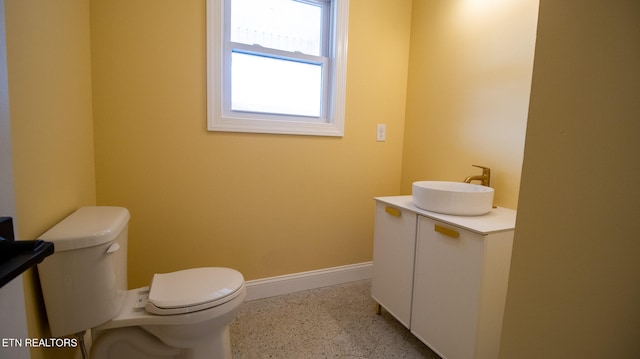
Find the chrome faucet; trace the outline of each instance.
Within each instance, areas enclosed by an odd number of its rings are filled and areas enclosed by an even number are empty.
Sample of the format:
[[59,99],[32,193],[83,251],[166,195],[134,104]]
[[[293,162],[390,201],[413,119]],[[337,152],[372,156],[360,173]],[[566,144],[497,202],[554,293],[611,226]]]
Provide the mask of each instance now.
[[490,168],[482,166],[476,165],[471,165],[482,169],[482,175],[473,176],[469,176],[462,182],[469,183],[470,183],[475,180],[481,181],[481,185],[489,187],[490,185]]

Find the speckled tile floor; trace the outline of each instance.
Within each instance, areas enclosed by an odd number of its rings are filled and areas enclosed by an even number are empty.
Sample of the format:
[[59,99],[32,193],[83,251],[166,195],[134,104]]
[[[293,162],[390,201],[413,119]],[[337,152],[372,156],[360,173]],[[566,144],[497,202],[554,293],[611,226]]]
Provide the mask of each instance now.
[[364,280],[334,286],[299,292],[281,296],[250,301],[245,303],[230,328],[233,355],[233,359],[282,358],[280,359],[329,358],[352,359],[359,358],[417,358],[440,359],[437,355],[417,339],[403,326],[384,310],[380,316],[376,314],[376,303],[370,297],[370,280]]

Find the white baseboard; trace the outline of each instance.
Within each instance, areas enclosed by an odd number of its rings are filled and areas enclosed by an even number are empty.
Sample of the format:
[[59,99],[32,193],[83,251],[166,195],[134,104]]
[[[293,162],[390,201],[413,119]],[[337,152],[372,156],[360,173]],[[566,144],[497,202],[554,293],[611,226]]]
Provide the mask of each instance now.
[[247,294],[245,300],[246,301],[264,298],[322,287],[371,278],[372,276],[372,262],[365,262],[356,264],[342,266],[285,275],[255,280],[246,281]]

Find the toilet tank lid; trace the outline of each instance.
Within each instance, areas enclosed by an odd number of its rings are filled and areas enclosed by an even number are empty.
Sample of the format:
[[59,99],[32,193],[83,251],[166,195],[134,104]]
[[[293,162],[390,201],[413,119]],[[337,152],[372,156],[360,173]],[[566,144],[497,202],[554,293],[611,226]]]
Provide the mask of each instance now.
[[54,243],[55,252],[65,251],[95,246],[113,241],[120,233],[128,223],[130,216],[129,211],[125,208],[121,207],[103,206],[93,206],[80,208],[62,220],[40,236],[39,239]]

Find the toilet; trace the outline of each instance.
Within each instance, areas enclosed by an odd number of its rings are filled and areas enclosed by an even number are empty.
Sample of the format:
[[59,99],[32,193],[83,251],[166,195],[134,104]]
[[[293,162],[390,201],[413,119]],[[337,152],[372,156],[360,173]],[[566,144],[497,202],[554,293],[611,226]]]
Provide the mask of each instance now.
[[111,358],[145,358],[224,359],[231,358],[229,325],[236,315],[246,295],[245,282],[241,273],[232,269],[220,267],[195,268],[154,275],[150,286],[127,290],[127,253],[129,210],[121,207],[94,206],[80,208],[44,233],[39,239],[54,243],[54,253],[37,266],[52,337],[75,335],[82,337],[87,330],[91,331],[92,344],[90,357],[94,359]]

